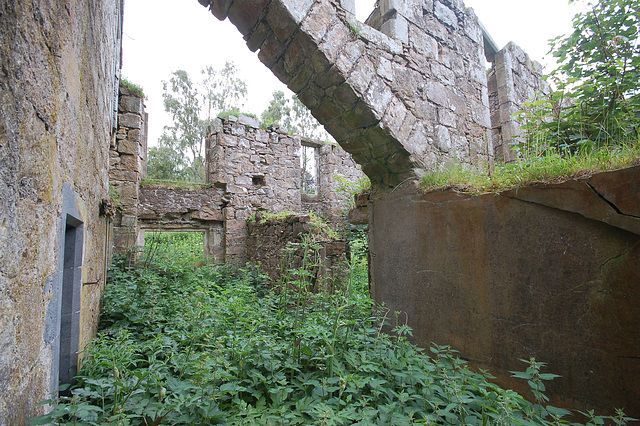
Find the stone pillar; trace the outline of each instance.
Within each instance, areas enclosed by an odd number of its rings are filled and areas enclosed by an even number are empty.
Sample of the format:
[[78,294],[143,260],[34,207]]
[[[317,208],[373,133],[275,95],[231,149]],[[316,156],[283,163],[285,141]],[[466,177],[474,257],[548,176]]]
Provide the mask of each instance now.
[[404,43],[408,43],[409,39],[408,22],[405,16],[407,16],[407,2],[402,0],[380,0],[380,11],[383,18],[383,22],[380,31],[388,36]]
[[114,253],[124,253],[131,247],[143,244],[143,235],[137,222],[139,191],[139,187],[143,172],[146,168],[146,158],[145,123],[146,114],[144,110],[143,99],[121,85],[119,95],[118,118],[118,129],[114,143],[110,150],[109,178],[111,191],[115,191],[117,200],[118,212],[114,220]]

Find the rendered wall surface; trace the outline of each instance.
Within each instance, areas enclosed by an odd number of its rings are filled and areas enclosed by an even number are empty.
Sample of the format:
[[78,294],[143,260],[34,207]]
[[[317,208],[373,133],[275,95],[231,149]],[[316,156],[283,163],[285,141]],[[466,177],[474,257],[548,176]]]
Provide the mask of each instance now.
[[[0,1],[0,163],[0,425],[18,425],[37,412],[36,403],[49,396],[50,391],[57,389],[58,357],[65,321],[73,319],[77,323],[71,335],[81,349],[95,333],[100,295],[104,282],[107,247],[108,219],[100,214],[102,201],[108,197],[108,152],[114,119],[116,82],[116,72],[119,68],[120,0],[71,0],[64,2]],[[77,257],[65,262],[65,235],[77,235],[67,230],[69,225],[80,231],[81,249]],[[75,286],[70,294],[69,315],[61,317],[63,274],[65,264]]]
[[554,404],[613,414],[616,407],[637,418],[640,414],[640,360],[637,355],[640,348],[640,204],[640,166],[626,170],[598,174],[589,179],[527,188],[496,194],[469,196],[450,191],[422,193],[409,185],[394,192],[373,194],[371,198],[370,237],[372,289],[373,297],[393,311],[406,311],[417,343],[426,347],[432,342],[451,346],[477,366],[489,369],[503,385],[525,389],[526,385],[509,378],[509,371],[524,371],[525,365],[517,360],[532,357],[549,364],[546,371],[562,375],[546,386]]

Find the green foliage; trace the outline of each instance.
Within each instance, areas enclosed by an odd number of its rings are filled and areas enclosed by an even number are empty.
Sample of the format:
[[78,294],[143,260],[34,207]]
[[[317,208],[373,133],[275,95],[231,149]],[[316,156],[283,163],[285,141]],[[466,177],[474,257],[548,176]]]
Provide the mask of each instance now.
[[261,114],[261,119],[265,128],[277,124],[287,129],[288,133],[302,136],[310,139],[323,140],[328,140],[330,137],[319,122],[315,119],[307,107],[294,95],[288,100],[283,91],[274,91],[269,105],[265,111]]
[[187,166],[188,160],[182,152],[177,151],[170,146],[149,147],[148,151],[147,176],[150,179],[162,180],[181,181],[189,180],[193,177],[188,173]]
[[156,178],[182,180],[188,176],[194,182],[204,182],[204,165],[203,148],[208,129],[218,112],[239,108],[247,94],[246,84],[235,76],[237,70],[233,63],[227,62],[221,70],[216,70],[209,65],[202,70],[202,79],[198,82],[193,82],[185,70],[175,70],[168,81],[163,81],[163,94],[165,110],[172,115],[173,125],[164,127],[164,132],[159,141],[160,148],[165,147],[164,151],[154,152],[154,157],[149,159],[149,167]]
[[557,59],[559,66],[550,76],[557,89],[548,94],[538,94],[536,98],[526,104],[518,115],[527,133],[527,141],[514,147],[526,158],[547,153],[565,155],[586,152],[607,146],[637,141],[640,124],[640,49],[638,43],[638,31],[640,4],[639,0],[600,0],[588,4],[588,10],[575,16],[573,22],[574,31],[569,35],[555,38],[551,42],[553,56]]
[[233,108],[229,110],[224,110],[220,112],[217,116],[217,117],[225,119],[228,119],[230,116],[239,117],[241,114],[250,117],[257,118],[255,114],[250,113],[242,112],[237,108]]
[[600,171],[613,170],[640,164],[640,140],[634,144],[625,144],[603,148],[587,153],[582,152],[575,155],[567,155],[553,154],[548,152],[544,155],[520,160],[513,164],[506,164],[498,163],[490,173],[472,166],[455,162],[424,173],[420,182],[420,187],[426,190],[431,190],[453,188],[459,191],[474,194],[490,192],[498,192],[538,183],[545,183],[556,182],[574,178],[583,178]]
[[131,91],[134,95],[144,99],[146,99],[146,97],[142,88],[142,87],[130,81],[123,77],[120,80],[120,85],[126,88]]
[[371,189],[371,182],[368,176],[365,175],[359,178],[355,181],[351,181],[340,175],[336,174],[332,177],[336,185],[336,193],[345,196],[349,203],[349,208],[356,206],[354,200],[355,195],[370,191]]
[[[542,364],[530,359],[526,371],[513,373],[529,383],[537,401],[530,403],[514,392],[488,382],[493,377],[485,372],[476,373],[448,347],[433,345],[428,353],[408,342],[413,331],[406,325],[406,314],[385,312],[366,295],[366,268],[354,266],[325,292],[310,293],[310,276],[302,269],[289,271],[289,281],[270,291],[264,291],[269,279],[256,268],[216,267],[205,263],[198,267],[181,258],[192,249],[194,237],[186,235],[182,241],[161,236],[158,252],[176,250],[173,256],[153,256],[142,269],[112,268],[104,296],[98,337],[87,348],[71,396],[43,402],[54,404],[51,413],[31,419],[29,424],[135,425],[224,424],[238,425],[375,424],[549,425],[559,424],[568,411],[545,405],[544,382],[554,376],[540,372]],[[587,414],[590,425],[601,424],[608,419],[624,425],[629,419],[622,414],[614,419]]]

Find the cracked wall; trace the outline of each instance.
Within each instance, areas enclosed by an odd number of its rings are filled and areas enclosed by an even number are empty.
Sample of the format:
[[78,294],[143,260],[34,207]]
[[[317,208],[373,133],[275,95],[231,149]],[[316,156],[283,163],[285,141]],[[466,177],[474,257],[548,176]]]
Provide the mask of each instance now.
[[640,345],[640,293],[637,286],[640,278],[640,165],[630,169],[596,174],[590,178],[522,188],[497,194],[470,196],[451,191],[424,193],[406,186],[391,194],[373,194],[371,198],[371,285],[373,297],[393,311],[406,311],[417,343],[427,345],[431,342],[450,345],[475,366],[490,369],[500,384],[526,392],[526,384],[510,378],[510,371],[523,371],[524,365],[517,360],[535,358],[548,364],[546,370],[563,376],[545,384],[552,404],[614,415],[614,408],[624,407],[626,414],[636,418],[640,413],[639,394],[640,364],[636,353]]
[[[100,214],[102,202],[108,197],[107,165],[109,141],[114,121],[116,78],[119,71],[121,8],[120,1],[70,0],[63,2],[0,2],[0,172],[0,425],[24,424],[30,416],[42,410],[35,405],[58,387],[57,376],[63,376],[58,359],[65,351],[65,345],[82,348],[95,333],[100,296],[106,270],[108,219]],[[67,269],[65,236],[71,228],[78,230],[81,244],[76,244],[75,261],[68,264],[72,292],[63,293],[63,269]],[[68,305],[74,309],[65,314],[63,300],[68,296],[74,300]],[[66,320],[71,320],[73,330],[66,329]]]

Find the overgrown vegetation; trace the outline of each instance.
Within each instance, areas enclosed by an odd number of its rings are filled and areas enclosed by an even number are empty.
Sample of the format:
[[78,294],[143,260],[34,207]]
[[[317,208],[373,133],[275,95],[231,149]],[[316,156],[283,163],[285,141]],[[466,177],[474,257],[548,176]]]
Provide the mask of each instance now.
[[560,65],[548,76],[554,87],[550,91],[537,93],[535,98],[524,104],[522,110],[516,114],[524,134],[522,138],[511,143],[518,156],[515,164],[497,164],[493,171],[479,170],[460,164],[448,164],[426,174],[422,180],[422,186],[427,189],[453,187],[474,193],[503,190],[542,181],[546,182],[585,176],[596,171],[611,170],[640,163],[640,47],[638,43],[638,17],[640,13],[640,2],[636,0],[601,0],[588,3],[585,12],[577,14],[573,21],[574,32],[566,36],[558,37],[551,41],[551,52]]
[[120,80],[120,85],[126,88],[131,91],[134,95],[144,99],[146,99],[144,92],[142,87],[130,81],[123,77]]
[[459,191],[474,194],[503,191],[537,183],[552,183],[574,178],[583,178],[600,171],[613,170],[635,165],[640,165],[640,143],[602,148],[588,153],[580,153],[573,155],[564,155],[548,153],[544,155],[520,160],[512,164],[497,163],[491,172],[465,164],[454,162],[424,174],[420,183],[421,187],[426,190],[453,188]]
[[[98,336],[87,348],[71,395],[44,402],[54,404],[51,413],[32,419],[28,424],[136,425],[221,424],[254,425],[352,425],[459,424],[470,425],[558,425],[569,411],[547,406],[544,383],[555,376],[541,371],[545,365],[532,359],[526,362],[526,370],[514,374],[530,383],[535,399],[532,404],[513,391],[501,389],[489,381],[492,376],[486,372],[475,373],[450,348],[434,345],[426,352],[408,343],[412,332],[403,313],[386,311],[367,296],[366,263],[362,257],[354,257],[345,276],[322,292],[313,294],[304,269],[290,271],[288,281],[273,283],[255,267],[213,266],[197,258],[196,233],[183,233],[180,238],[159,235],[148,239],[150,243],[136,268],[113,267],[105,293]],[[586,413],[588,425],[602,424],[606,420],[622,425],[628,421],[622,413],[611,419]]]

